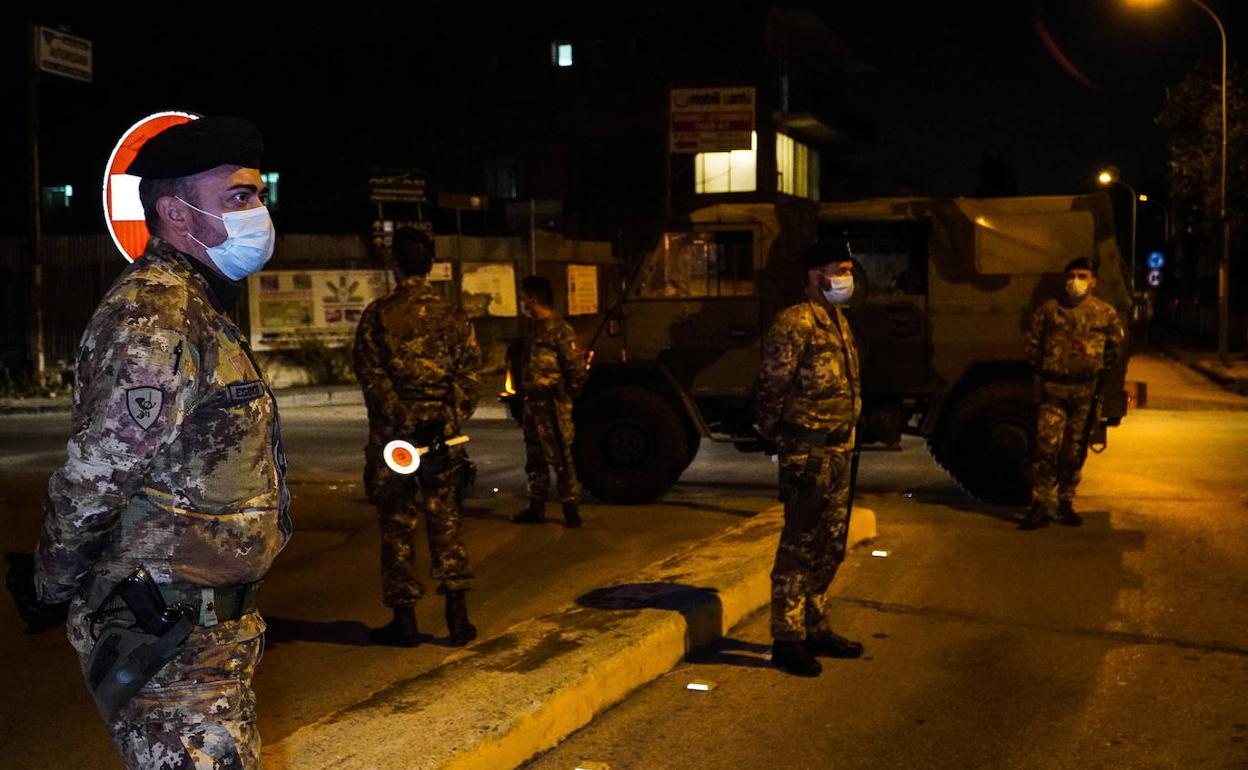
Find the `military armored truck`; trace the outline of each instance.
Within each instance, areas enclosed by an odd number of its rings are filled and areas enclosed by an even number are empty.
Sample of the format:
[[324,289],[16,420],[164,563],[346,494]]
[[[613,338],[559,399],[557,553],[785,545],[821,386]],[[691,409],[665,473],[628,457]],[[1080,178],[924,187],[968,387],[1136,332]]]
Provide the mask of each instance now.
[[[767,448],[752,428],[751,395],[761,356],[761,339],[777,311],[803,298],[804,278],[797,261],[803,249],[816,238],[845,239],[855,258],[855,293],[847,309],[861,352],[864,407],[859,427],[859,443],[898,447],[903,434],[922,436],[935,459],[970,495],[996,503],[1025,502],[1029,492],[1027,469],[1034,439],[1033,377],[1023,354],[1023,331],[1031,310],[1063,289],[1063,265],[1077,257],[1090,257],[1100,266],[1096,293],[1127,318],[1131,301],[1107,195],[1087,195],[978,199],[886,198],[846,202],[714,205],[692,212],[687,226],[665,231],[594,338],[591,374],[576,406],[575,458],[582,483],[600,500],[622,503],[648,502],[668,490],[692,462],[703,440],[730,442],[746,452]],[[1116,424],[1126,412],[1124,358],[1102,381],[1102,424]]]

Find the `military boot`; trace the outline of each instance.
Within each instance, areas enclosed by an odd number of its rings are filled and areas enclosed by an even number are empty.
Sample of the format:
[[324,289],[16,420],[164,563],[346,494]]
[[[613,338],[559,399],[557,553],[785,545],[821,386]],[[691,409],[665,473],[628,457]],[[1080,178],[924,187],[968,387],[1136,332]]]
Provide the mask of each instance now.
[[822,672],[822,666],[811,654],[805,641],[799,640],[774,640],[772,648],[772,662],[775,667],[792,675],[806,677],[816,677]]
[[414,647],[419,645],[420,641],[416,618],[413,605],[393,607],[393,618],[391,622],[379,628],[370,630],[368,637],[370,644],[403,647]]
[[1051,518],[1054,522],[1068,526],[1077,527],[1082,525],[1082,518],[1074,511],[1072,501],[1068,500],[1064,500],[1059,502],[1057,509]]
[[1048,526],[1049,516],[1044,505],[1039,502],[1035,502],[1028,513],[1023,519],[1017,527],[1021,530],[1033,530]]
[[450,641],[457,645],[464,645],[476,638],[478,633],[476,628],[469,621],[465,597],[465,591],[448,591],[445,596],[446,600],[445,612]]
[[567,527],[572,528],[576,528],[582,526],[582,520],[579,514],[578,503],[564,503],[562,507],[563,516]]
[[509,518],[512,523],[529,524],[540,524],[545,523],[545,504],[541,502],[531,501],[525,509]]
[[834,633],[829,630],[808,633],[807,642],[807,649],[812,655],[846,659],[860,658],[863,652],[863,645],[858,642],[849,640]]

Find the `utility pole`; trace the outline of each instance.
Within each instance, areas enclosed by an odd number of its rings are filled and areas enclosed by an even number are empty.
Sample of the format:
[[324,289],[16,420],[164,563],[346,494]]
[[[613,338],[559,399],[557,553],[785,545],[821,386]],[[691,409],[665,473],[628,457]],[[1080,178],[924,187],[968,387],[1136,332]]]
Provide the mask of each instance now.
[[41,240],[41,199],[39,131],[40,102],[39,95],[39,81],[40,77],[38,29],[33,23],[28,25],[28,41],[30,48],[28,82],[28,97],[29,199],[29,228],[30,262],[28,340],[32,379],[37,386],[43,385],[45,377],[44,330]]

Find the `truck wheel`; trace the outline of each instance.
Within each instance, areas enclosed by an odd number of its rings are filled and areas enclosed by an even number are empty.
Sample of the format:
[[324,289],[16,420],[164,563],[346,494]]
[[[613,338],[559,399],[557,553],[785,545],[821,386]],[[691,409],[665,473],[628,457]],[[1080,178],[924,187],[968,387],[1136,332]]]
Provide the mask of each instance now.
[[946,469],[966,492],[983,501],[1011,505],[1026,503],[1030,496],[1030,465],[1034,448],[1035,410],[1031,386],[1026,382],[1000,381],[980,386],[970,391],[953,404],[937,431],[928,438],[928,447],[939,464]]
[[696,457],[700,447],[701,435],[693,431],[686,431],[687,448],[685,457],[681,464],[681,473],[689,467]]
[[662,495],[672,486],[691,459],[684,424],[672,405],[663,397],[643,388],[632,386],[619,386],[606,389],[577,406],[576,439],[573,449],[578,474],[582,482],[595,497],[610,503],[633,504],[650,502]]

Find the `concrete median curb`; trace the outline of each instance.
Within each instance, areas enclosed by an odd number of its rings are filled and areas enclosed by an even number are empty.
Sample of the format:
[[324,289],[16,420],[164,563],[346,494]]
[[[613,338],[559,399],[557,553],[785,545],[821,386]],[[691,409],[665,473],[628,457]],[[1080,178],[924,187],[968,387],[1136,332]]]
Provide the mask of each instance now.
[[[292,770],[347,767],[356,770],[473,770],[512,768],[556,744],[637,688],[673,669],[689,651],[711,643],[770,601],[770,568],[783,518],[777,505],[720,534],[646,568],[627,583],[596,590],[556,612],[521,623],[466,650],[461,657],[413,679],[398,682],[363,701],[302,728],[265,749],[265,767]],[[855,509],[849,537],[850,547],[876,537],[875,514],[868,509]]]

